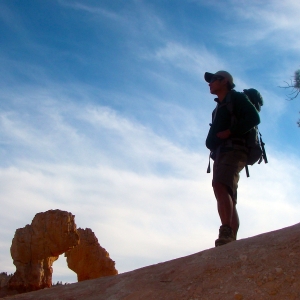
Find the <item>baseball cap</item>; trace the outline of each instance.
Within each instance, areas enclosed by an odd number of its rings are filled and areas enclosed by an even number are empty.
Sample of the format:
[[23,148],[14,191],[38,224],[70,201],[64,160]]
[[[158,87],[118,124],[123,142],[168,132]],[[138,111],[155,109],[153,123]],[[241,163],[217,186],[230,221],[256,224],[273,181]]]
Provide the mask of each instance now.
[[231,85],[233,87],[236,85],[234,84],[232,75],[229,72],[221,70],[217,72],[213,74],[213,73],[206,72],[204,75],[204,77],[205,81],[209,83],[211,80],[213,76],[221,76],[227,79],[228,81]]

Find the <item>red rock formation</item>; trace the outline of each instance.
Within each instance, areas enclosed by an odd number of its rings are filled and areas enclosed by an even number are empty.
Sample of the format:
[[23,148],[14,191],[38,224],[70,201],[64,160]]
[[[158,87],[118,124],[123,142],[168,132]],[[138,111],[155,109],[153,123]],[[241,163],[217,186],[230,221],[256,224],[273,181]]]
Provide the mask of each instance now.
[[72,249],[65,253],[67,260],[68,267],[72,270],[77,273],[78,281],[82,281],[90,279],[93,279],[105,276],[109,276],[119,274],[115,268],[115,262],[109,257],[109,253],[103,248],[100,245],[97,238],[92,230],[88,228],[84,230],[84,229],[79,228],[78,231],[80,238],[80,242],[78,246]]
[[36,214],[31,224],[16,230],[15,235],[12,242],[11,251],[13,262],[16,267],[16,271],[13,276],[9,281],[8,286],[10,289],[14,289],[20,292],[36,290],[52,286],[52,266],[54,261],[62,254],[78,244],[79,238],[74,220],[74,215],[66,211],[54,210],[50,210],[45,212]]

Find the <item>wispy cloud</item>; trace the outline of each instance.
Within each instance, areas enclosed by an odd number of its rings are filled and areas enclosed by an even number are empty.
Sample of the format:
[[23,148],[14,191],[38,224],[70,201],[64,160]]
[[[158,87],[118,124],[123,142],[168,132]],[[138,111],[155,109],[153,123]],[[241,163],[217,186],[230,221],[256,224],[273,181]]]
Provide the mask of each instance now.
[[166,62],[176,67],[192,74],[192,75],[196,75],[202,78],[205,71],[210,70],[217,70],[224,67],[225,68],[223,60],[219,59],[217,55],[208,50],[203,47],[196,49],[193,47],[184,46],[184,45],[177,42],[167,42],[165,46],[160,48],[155,51],[155,58],[163,63]]
[[255,20],[259,24],[266,25],[267,23],[269,29],[273,28],[274,31],[279,30],[295,30],[300,23],[299,15],[300,3],[292,0],[285,1],[284,3],[281,1],[265,1],[263,4],[259,1],[253,1],[250,3],[247,1],[240,1],[232,0],[233,7],[239,15],[246,19]]
[[115,12],[99,7],[101,6],[93,5],[89,5],[83,2],[79,2],[59,0],[58,2],[62,5],[66,7],[72,8],[72,9],[81,11],[86,12],[90,14],[96,15],[104,17],[113,21],[121,21],[122,19],[119,14],[115,13]]
[[[260,1],[242,1],[232,0],[232,1],[221,3],[217,1],[204,4],[212,6],[216,9],[221,10],[227,15],[228,23],[226,26],[228,30],[225,36],[228,43],[248,46],[253,45],[258,42],[271,42],[277,46],[275,47],[283,47],[286,49],[287,44],[289,49],[298,50],[299,48],[299,41],[294,37],[298,35],[298,30],[300,23],[299,12],[300,6],[298,2],[291,0],[283,2],[281,1],[264,1],[263,3]],[[202,6],[203,2],[199,2]]]
[[93,17],[89,20],[96,24],[101,20],[105,19],[111,22],[111,26],[120,30],[126,35],[131,36],[136,47],[141,47],[134,40],[142,36],[145,38],[159,38],[159,35],[165,28],[163,20],[157,16],[150,5],[143,1],[128,1],[126,6],[120,5],[118,9],[114,8],[115,10],[111,9],[110,6],[103,3],[96,2],[93,4],[89,4],[79,1],[75,2],[62,0],[58,0],[62,6],[87,13]]

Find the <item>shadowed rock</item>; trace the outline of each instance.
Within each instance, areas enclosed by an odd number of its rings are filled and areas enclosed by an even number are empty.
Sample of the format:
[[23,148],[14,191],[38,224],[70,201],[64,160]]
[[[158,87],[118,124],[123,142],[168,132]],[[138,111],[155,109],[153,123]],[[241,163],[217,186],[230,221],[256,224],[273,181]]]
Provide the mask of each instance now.
[[74,271],[77,275],[78,281],[82,281],[86,280],[93,279],[105,276],[117,275],[118,273],[115,267],[115,262],[109,257],[109,253],[103,248],[100,245],[97,238],[92,230],[88,228],[84,229],[79,228],[78,231],[80,239],[80,242],[78,246],[66,252],[65,255],[67,258],[67,263],[69,268]]
[[7,273],[6,272],[2,272],[1,274],[0,272],[0,289],[7,286],[9,279],[13,276],[11,275],[7,275]]

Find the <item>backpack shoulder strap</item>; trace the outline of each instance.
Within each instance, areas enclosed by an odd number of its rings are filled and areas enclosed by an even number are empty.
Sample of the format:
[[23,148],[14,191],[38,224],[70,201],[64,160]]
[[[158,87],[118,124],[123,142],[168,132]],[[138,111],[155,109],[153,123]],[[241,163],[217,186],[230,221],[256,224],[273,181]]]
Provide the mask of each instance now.
[[236,118],[234,114],[234,101],[235,95],[233,94],[237,92],[234,90],[230,91],[226,96],[224,106],[225,104],[231,116],[231,126],[236,120]]
[[[231,125],[233,125],[237,118],[236,117],[234,114],[234,104],[235,94],[237,93],[234,89],[227,94],[226,99],[227,108],[231,116]],[[246,176],[249,177],[250,177],[248,166],[246,163],[245,168]]]

